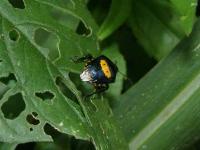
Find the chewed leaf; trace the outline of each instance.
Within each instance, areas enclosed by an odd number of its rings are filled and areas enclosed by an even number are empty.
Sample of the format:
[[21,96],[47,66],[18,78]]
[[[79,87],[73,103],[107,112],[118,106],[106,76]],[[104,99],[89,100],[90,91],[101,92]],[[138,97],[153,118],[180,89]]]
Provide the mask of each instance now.
[[[1,0],[0,3],[0,58],[0,90],[1,94],[0,105],[1,110],[0,115],[0,129],[0,138],[2,142],[17,143],[23,143],[33,141],[53,141],[52,136],[46,129],[47,126],[59,132],[68,134],[80,139],[87,140],[92,139],[97,149],[106,148],[109,142],[108,148],[116,147],[127,148],[127,144],[114,122],[112,116],[108,117],[106,112],[111,108],[103,101],[97,99],[98,114],[94,112],[97,110],[90,110],[93,105],[88,101],[84,101],[79,91],[68,76],[69,71],[77,73],[81,71],[82,65],[78,65],[69,60],[74,56],[78,56],[90,53],[95,56],[98,52],[98,47],[96,33],[97,27],[91,16],[86,8],[85,2],[81,0],[72,0],[68,1],[58,0],[21,0],[22,4],[18,5],[8,0]],[[62,12],[72,20],[72,24],[65,22],[61,22],[52,15],[52,9],[58,11]]]
[[[64,96],[60,90],[56,85],[56,76],[62,76],[57,69],[61,68],[66,71],[68,67],[72,70],[76,70],[77,66],[70,65],[71,62],[67,59],[71,56],[83,54],[87,50],[92,53],[96,48],[95,36],[93,34],[89,37],[84,37],[75,33],[71,28],[56,25],[56,20],[51,16],[50,11],[54,8],[58,9],[63,12],[68,14],[71,18],[75,18],[80,21],[84,19],[79,14],[79,11],[81,12],[87,16],[89,15],[86,9],[80,3],[78,12],[71,7],[76,3],[69,2],[68,5],[61,5],[61,3],[57,3],[53,6],[53,1],[33,1],[29,2],[23,1],[24,7],[22,10],[13,8],[20,7],[5,0],[0,2],[1,26],[1,33],[0,50],[1,54],[0,56],[1,64],[0,81],[5,84],[5,88],[2,87],[1,103],[2,113],[2,121],[8,124],[7,127],[2,125],[5,130],[0,135],[2,141],[9,142],[23,142],[39,140],[40,141],[44,141],[51,140],[49,136],[44,134],[43,127],[46,122],[52,123],[55,127],[61,131],[84,139],[89,139],[89,131],[81,110],[80,106],[72,101],[68,96]],[[48,44],[44,45],[44,41],[37,41],[34,36],[39,34],[43,34],[44,40],[49,40],[55,37],[58,39],[51,44],[57,45],[57,55],[54,59],[51,49]],[[11,101],[12,95],[21,92],[21,99],[25,103],[20,111],[16,108],[9,112],[9,108],[13,107]],[[34,126],[30,124],[30,116],[27,123],[27,116],[29,116],[31,110],[37,113],[39,118],[40,124]],[[91,18],[87,17],[87,24],[84,20],[84,25],[88,26],[95,26],[95,25]],[[39,9],[42,14],[37,14]],[[53,35],[52,38],[46,34]],[[19,121],[21,130],[18,127]],[[54,60],[54,65],[50,62]],[[63,65],[57,65],[63,62]],[[17,138],[20,134],[21,138]],[[67,40],[69,44],[66,44]],[[84,48],[86,42],[86,48]],[[64,8],[60,6],[65,6]],[[10,128],[13,130],[8,130]]]
[[[9,35],[9,31],[13,28],[11,24],[4,19],[3,19],[2,23],[4,38],[4,49],[0,49],[3,52],[7,51],[7,57],[13,72],[16,78],[16,86],[7,92],[3,97],[1,101],[1,106],[4,117],[1,113],[2,118],[8,125],[8,127],[12,129],[10,132],[5,130],[5,133],[0,134],[5,142],[25,142],[35,140],[50,140],[50,139],[44,132],[42,127],[44,126],[45,122],[50,122],[57,128],[63,132],[85,139],[87,139],[89,132],[87,129],[87,125],[81,113],[80,107],[68,98],[63,96],[58,88],[57,88],[53,74],[58,74],[50,68],[57,68],[49,62],[23,35],[19,30],[20,37],[17,42],[10,39]],[[37,126],[33,126],[26,121],[27,115],[31,113],[30,110],[34,110],[38,115],[40,122]],[[22,110],[18,111],[17,106],[13,109],[14,106],[16,105],[20,105],[20,101],[17,102],[15,97],[15,103],[11,104],[12,97],[11,93],[18,93],[18,91],[22,93],[19,100],[23,99],[24,104]],[[19,130],[17,125],[20,121],[20,127],[22,131]],[[10,106],[12,109],[11,113],[8,111]],[[4,82],[4,84],[8,84],[10,82]],[[17,138],[20,134],[21,138]],[[73,113],[73,116],[69,115]],[[16,132],[12,132],[13,129]],[[33,136],[33,134],[37,135],[37,136]],[[8,78],[12,79],[11,77]]]

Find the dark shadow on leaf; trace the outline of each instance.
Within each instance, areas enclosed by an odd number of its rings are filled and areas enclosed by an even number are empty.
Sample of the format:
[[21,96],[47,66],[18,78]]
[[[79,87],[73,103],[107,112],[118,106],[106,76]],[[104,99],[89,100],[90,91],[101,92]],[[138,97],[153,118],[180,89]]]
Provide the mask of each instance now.
[[49,91],[44,91],[46,92],[36,92],[35,95],[36,96],[43,100],[43,101],[48,100],[52,100],[54,98],[54,94],[53,93]]
[[2,104],[4,105],[1,106],[1,109],[3,113],[5,118],[9,119],[13,119],[17,118],[20,114],[21,112],[25,110],[25,103],[21,93],[17,93],[17,94],[10,96],[6,102]]
[[198,0],[198,4],[196,8],[196,16],[199,17],[200,15],[200,0]]
[[87,6],[92,15],[96,22],[99,26],[102,24],[109,12],[112,2],[112,0],[96,0],[94,1],[90,0],[89,2],[88,0]]
[[15,8],[24,9],[25,7],[24,1],[22,0],[8,0],[9,3]]

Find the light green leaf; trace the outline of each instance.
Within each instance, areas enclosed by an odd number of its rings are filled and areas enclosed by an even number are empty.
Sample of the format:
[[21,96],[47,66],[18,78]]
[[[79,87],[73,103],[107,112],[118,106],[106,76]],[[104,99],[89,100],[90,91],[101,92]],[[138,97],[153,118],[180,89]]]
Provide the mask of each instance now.
[[192,30],[193,25],[196,18],[195,15],[197,4],[197,0],[189,0],[191,1],[185,0],[170,0],[172,4],[173,9],[178,13],[178,21],[180,25],[180,27],[186,35],[190,34],[190,33]]
[[184,39],[172,52],[168,57],[163,60],[157,65],[142,79],[134,86],[119,98],[120,101],[114,111],[116,117],[126,136],[126,139],[130,141],[130,149],[147,149],[151,150],[160,149],[164,150],[173,149],[182,149],[200,139],[199,133],[200,131],[200,119],[199,115],[200,109],[200,60],[200,19],[198,21],[189,37]]
[[150,1],[143,0],[139,1],[133,1],[132,15],[129,19],[129,23],[132,30],[139,42],[144,48],[148,54],[158,60],[166,56],[177,44],[180,40],[191,32],[193,25],[195,21],[196,0],[189,1],[187,0],[178,0],[171,2],[166,0],[162,1],[156,0]]
[[101,41],[102,40],[106,38],[114,32],[117,28],[123,24],[129,15],[131,10],[131,0],[112,0],[111,8],[110,8],[108,16],[106,18],[100,28],[98,32],[98,37]]

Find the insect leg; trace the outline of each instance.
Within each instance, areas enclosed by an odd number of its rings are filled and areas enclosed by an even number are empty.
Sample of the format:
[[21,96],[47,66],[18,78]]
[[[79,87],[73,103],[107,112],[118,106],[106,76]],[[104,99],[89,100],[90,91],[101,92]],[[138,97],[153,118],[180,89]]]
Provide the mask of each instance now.
[[90,54],[88,54],[82,57],[78,57],[76,56],[70,59],[75,63],[89,62],[92,61],[94,59],[92,55]]
[[95,94],[101,93],[105,91],[109,88],[109,85],[107,84],[102,84],[98,85],[94,85],[95,89],[95,91],[85,96],[88,97],[89,97]]

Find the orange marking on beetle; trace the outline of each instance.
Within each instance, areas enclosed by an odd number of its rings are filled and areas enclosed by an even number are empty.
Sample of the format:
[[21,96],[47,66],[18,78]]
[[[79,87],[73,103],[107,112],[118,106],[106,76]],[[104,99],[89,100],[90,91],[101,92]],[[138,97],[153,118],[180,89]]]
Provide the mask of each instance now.
[[107,78],[111,78],[111,72],[107,63],[105,60],[100,60],[100,64],[103,72],[104,74]]

